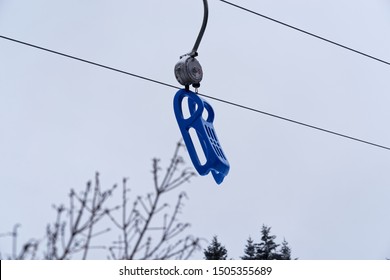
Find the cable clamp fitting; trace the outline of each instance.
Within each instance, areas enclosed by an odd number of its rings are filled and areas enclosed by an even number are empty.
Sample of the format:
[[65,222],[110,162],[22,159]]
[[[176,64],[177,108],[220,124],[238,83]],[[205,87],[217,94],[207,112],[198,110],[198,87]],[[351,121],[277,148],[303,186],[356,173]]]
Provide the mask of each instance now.
[[[189,53],[181,56],[179,62],[175,66],[174,73],[175,71],[175,76],[178,82],[183,86],[187,87],[191,85],[195,88],[200,87],[200,83],[203,77],[203,71],[201,66],[198,60],[193,56]],[[195,52],[196,56],[198,54]]]

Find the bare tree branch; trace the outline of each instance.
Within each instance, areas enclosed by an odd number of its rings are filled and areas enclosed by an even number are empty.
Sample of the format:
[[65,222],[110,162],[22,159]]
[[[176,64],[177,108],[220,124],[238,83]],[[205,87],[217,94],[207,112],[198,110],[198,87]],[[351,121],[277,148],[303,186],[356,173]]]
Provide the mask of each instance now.
[[[143,259],[162,258],[166,258],[190,255],[198,245],[197,239],[192,239],[188,236],[180,239],[180,235],[189,227],[189,223],[181,223],[177,220],[184,202],[185,192],[179,193],[175,206],[169,215],[167,211],[169,203],[163,201],[165,194],[175,189],[189,181],[195,174],[191,169],[183,167],[185,163],[180,155],[180,149],[184,146],[179,142],[176,147],[169,165],[160,184],[159,176],[161,169],[160,164],[160,160],[155,158],[152,162],[152,169],[154,189],[154,193],[149,193],[144,197],[136,196],[133,208],[130,212],[126,211],[128,198],[126,192],[123,192],[122,207],[122,223],[119,227],[117,221],[112,215],[110,218],[116,226],[122,229],[123,233],[123,237],[124,253],[118,258],[123,259],[134,259],[139,258]],[[187,244],[184,246],[179,248],[179,244]],[[134,229],[131,235],[129,228]],[[161,225],[156,225],[157,221]],[[189,242],[190,238],[193,242]],[[173,246],[170,242],[174,242]]]
[[[92,249],[107,250],[109,259],[168,259],[172,258],[183,259],[189,258],[194,251],[199,248],[199,239],[189,235],[184,235],[190,224],[179,220],[186,196],[184,192],[178,192],[174,207],[169,207],[172,202],[166,198],[166,194],[172,192],[189,181],[195,174],[192,169],[186,167],[180,153],[184,145],[179,141],[167,168],[162,173],[161,161],[155,157],[152,161],[152,173],[153,185],[152,192],[148,192],[145,196],[134,196],[130,205],[130,191],[128,187],[128,179],[124,178],[122,182],[122,196],[120,205],[107,206],[116,189],[117,185],[102,191],[99,175],[97,172],[93,181],[88,181],[83,192],[77,193],[74,189],[70,189],[68,207],[63,205],[53,206],[56,214],[53,222],[47,225],[45,234],[46,248],[43,252],[43,258],[57,260],[74,258],[76,254],[83,259],[87,259]],[[0,238],[12,238],[11,252],[7,258],[14,259],[35,259],[41,242],[35,239],[29,240],[18,249],[18,229],[20,225],[16,224],[11,232],[0,234]],[[111,231],[112,228],[102,227],[104,221],[111,223],[119,234],[117,239],[109,246],[103,246],[95,243],[95,238]]]

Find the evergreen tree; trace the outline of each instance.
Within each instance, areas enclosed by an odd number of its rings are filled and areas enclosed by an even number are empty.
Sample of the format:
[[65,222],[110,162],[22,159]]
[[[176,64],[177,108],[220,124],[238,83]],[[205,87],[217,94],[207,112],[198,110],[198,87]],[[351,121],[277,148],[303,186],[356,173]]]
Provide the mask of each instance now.
[[[281,245],[274,242],[276,236],[270,234],[271,228],[264,225],[263,224],[261,232],[261,243],[256,243],[249,237],[246,245],[244,251],[244,256],[241,257],[242,260],[291,260],[291,249],[288,245],[288,242],[284,239]],[[280,250],[277,249],[280,245]]]
[[211,243],[208,247],[208,248],[204,250],[205,259],[208,260],[226,260],[227,256],[227,251],[225,247],[218,242],[217,236],[214,236]]
[[249,237],[249,240],[248,238],[247,243],[244,251],[245,255],[240,258],[243,260],[255,260],[256,258],[256,247],[253,240]]
[[281,245],[277,244],[276,244],[274,240],[277,237],[274,235],[270,235],[270,233],[271,227],[268,227],[264,225],[263,224],[261,232],[262,236],[261,238],[262,242],[258,244],[256,244],[256,259],[261,260],[267,260],[280,259],[280,255],[277,250],[277,247]]
[[280,256],[281,258],[279,259],[284,260],[291,260],[291,249],[288,245],[288,242],[284,239],[283,243],[282,241],[282,246],[280,252]]

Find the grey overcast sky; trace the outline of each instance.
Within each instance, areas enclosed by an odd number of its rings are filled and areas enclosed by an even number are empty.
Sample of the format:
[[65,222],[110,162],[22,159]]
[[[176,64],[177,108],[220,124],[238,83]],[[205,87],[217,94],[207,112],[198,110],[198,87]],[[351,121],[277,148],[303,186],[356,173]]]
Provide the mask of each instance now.
[[[43,236],[46,223],[54,217],[51,204],[65,202],[70,187],[81,191],[98,170],[103,184],[107,187],[128,176],[130,186],[137,195],[152,189],[151,158],[160,157],[167,164],[176,143],[181,137],[173,112],[172,100],[176,90],[75,61],[0,39],[0,232],[9,231],[17,221],[22,224],[21,239]],[[293,250],[293,256],[302,259],[384,259],[390,256],[390,151],[359,143],[214,101],[208,99],[216,114],[214,125],[231,167],[229,174],[220,186],[216,185],[211,175],[196,178],[184,188],[189,196],[181,219],[191,221],[190,233],[209,239],[216,234],[229,251],[229,257],[239,258],[249,235],[258,242],[262,224],[270,225],[279,242],[286,238]],[[199,92],[390,147],[389,121],[390,117],[390,66],[337,47],[232,7],[217,0],[209,0],[210,13],[208,26],[199,50],[199,60],[205,73]],[[0,34],[141,75],[177,85],[172,69],[180,56],[192,48],[203,17],[202,0],[137,1],[131,0],[56,0],[0,0]],[[232,2],[385,60],[390,61],[390,0],[294,0],[232,0]],[[0,249],[5,248],[9,240],[1,238]],[[183,154],[189,164],[189,155]],[[194,258],[203,258],[199,252]]]

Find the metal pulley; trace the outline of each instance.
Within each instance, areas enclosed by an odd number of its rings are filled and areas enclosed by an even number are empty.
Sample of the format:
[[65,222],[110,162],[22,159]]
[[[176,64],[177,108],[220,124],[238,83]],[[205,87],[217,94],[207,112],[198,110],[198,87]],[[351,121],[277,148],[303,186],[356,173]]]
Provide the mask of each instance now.
[[203,77],[203,73],[202,68],[199,62],[195,57],[198,55],[197,51],[201,41],[207,25],[208,17],[208,5],[207,0],[203,0],[204,8],[204,15],[202,25],[199,33],[195,43],[191,52],[181,56],[179,62],[175,66],[174,70],[176,79],[179,83],[187,88],[191,85],[195,88],[200,87],[200,83]]
[[175,71],[175,76],[177,80],[181,85],[186,86],[186,87],[191,85],[195,88],[198,88],[203,77],[203,73],[202,68],[199,62],[196,58],[189,55],[190,54],[185,54],[187,55],[182,56],[178,63],[175,66],[174,73]]

